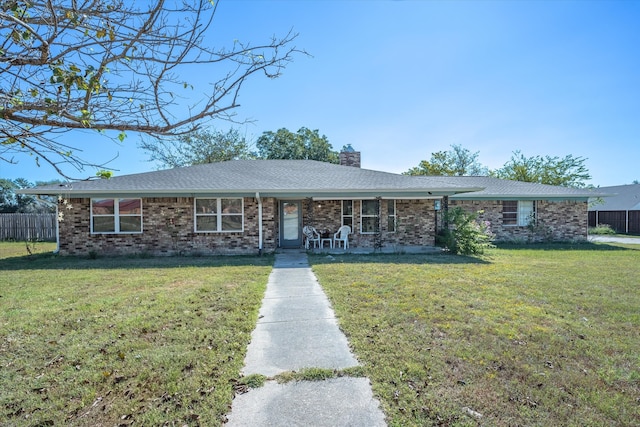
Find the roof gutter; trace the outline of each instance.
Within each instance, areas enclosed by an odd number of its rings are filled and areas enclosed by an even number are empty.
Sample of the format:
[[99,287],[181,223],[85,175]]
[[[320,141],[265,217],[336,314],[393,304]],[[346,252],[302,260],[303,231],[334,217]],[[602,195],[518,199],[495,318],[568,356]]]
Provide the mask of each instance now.
[[250,197],[259,192],[262,197],[319,197],[336,198],[345,197],[352,198],[384,196],[397,198],[403,196],[407,198],[450,195],[484,190],[483,187],[420,188],[400,189],[396,188],[376,189],[300,189],[288,190],[266,189],[259,190],[227,189],[170,189],[156,190],[134,189],[99,189],[93,190],[81,189],[75,190],[71,187],[65,186],[59,189],[55,188],[42,189],[37,187],[17,190],[17,194],[44,195],[55,195],[64,194],[70,197],[120,197],[124,196],[147,197],[204,197],[222,194],[237,197]]

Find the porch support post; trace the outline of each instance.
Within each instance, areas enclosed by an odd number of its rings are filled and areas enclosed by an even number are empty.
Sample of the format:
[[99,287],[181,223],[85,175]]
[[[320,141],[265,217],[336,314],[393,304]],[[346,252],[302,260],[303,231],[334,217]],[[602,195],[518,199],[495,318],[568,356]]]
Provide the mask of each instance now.
[[306,208],[306,217],[304,223],[304,225],[314,225],[314,220],[313,203],[313,199],[312,197],[308,197],[305,199],[305,203],[307,203]]
[[444,230],[449,228],[448,218],[449,198],[446,194],[442,199],[442,205],[441,207],[443,212],[442,216],[443,222],[443,226]]
[[263,211],[262,200],[261,200],[259,192],[256,192],[256,198],[258,202],[258,222],[259,240],[258,251],[259,249],[259,254],[262,254],[263,246]]
[[375,199],[376,203],[376,215],[375,219],[377,232],[375,232],[374,239],[374,250],[380,250],[383,245],[382,238],[381,215],[382,208],[381,197],[377,196]]

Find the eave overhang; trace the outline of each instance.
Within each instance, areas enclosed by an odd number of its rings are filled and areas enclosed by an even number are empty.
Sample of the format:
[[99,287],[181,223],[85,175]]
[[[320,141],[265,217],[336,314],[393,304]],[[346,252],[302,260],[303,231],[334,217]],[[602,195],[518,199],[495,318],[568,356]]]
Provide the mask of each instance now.
[[450,196],[466,192],[479,191],[484,188],[478,187],[408,189],[328,189],[324,190],[312,189],[293,189],[289,190],[273,189],[191,189],[187,190],[165,189],[152,190],[136,189],[124,189],[76,190],[69,186],[62,186],[58,189],[53,188],[43,189],[33,188],[17,190],[17,193],[35,195],[49,195],[79,198],[106,197],[215,197],[223,196],[232,197],[254,197],[258,192],[262,198],[268,197],[281,198],[295,198],[352,199],[382,197],[387,198],[440,198],[444,196]]

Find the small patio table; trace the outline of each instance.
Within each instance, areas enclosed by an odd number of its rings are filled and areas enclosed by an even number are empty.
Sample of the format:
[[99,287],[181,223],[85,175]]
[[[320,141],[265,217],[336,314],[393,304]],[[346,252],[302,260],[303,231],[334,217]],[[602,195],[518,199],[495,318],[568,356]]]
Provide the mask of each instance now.
[[327,231],[324,231],[320,233],[321,240],[320,241],[320,248],[324,248],[324,243],[327,242],[329,243],[329,248],[333,250],[333,239],[331,233]]
[[332,250],[333,248],[333,239],[331,238],[321,238],[320,248],[324,248],[324,243],[327,242],[329,243],[329,246]]

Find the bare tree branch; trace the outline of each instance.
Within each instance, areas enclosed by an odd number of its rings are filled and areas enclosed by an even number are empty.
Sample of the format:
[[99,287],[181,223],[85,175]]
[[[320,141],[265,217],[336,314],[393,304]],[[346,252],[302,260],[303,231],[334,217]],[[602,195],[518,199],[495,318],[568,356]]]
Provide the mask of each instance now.
[[[80,170],[91,163],[76,157],[77,150],[70,150],[52,136],[79,129],[90,129],[140,133],[156,138],[170,138],[197,130],[203,122],[213,119],[232,119],[234,109],[239,108],[238,95],[245,80],[258,73],[271,78],[278,77],[297,53],[306,53],[292,45],[298,34],[290,32],[281,38],[274,37],[264,44],[251,45],[236,41],[229,47],[209,47],[205,36],[214,18],[217,5],[207,0],[157,0],[153,2],[132,2],[120,0],[54,0],[40,1],[0,0],[0,140],[0,161],[11,161],[17,153],[29,153],[52,165],[61,173],[61,162],[71,164]],[[203,66],[212,77],[208,91],[196,91],[188,76]]]

